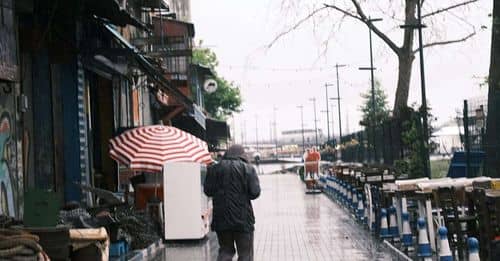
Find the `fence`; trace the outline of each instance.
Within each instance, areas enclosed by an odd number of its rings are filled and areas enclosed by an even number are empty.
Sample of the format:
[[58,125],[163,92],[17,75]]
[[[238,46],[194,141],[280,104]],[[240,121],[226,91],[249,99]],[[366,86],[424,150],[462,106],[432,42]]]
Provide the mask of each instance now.
[[375,134],[374,136],[372,128],[366,128],[365,130],[343,136],[341,142],[342,146],[342,160],[348,162],[362,162],[366,163],[371,162],[375,162],[389,164],[393,164],[395,160],[402,158],[404,150],[401,134],[402,132],[402,122],[398,119],[390,119],[375,127]]
[[346,162],[379,163],[388,164],[392,165],[397,160],[405,158],[410,150],[411,144],[405,144],[403,134],[412,124],[417,128],[416,133],[421,133],[420,117],[418,112],[407,110],[401,118],[391,118],[375,126],[375,135],[373,135],[373,128],[369,127],[362,131],[343,136],[341,140],[342,156],[342,160]]
[[460,133],[460,140],[463,145],[464,150],[477,151],[485,151],[485,145],[484,139],[486,131],[487,101],[487,98],[476,98],[474,99],[464,101],[464,105],[462,111],[457,111],[457,115],[456,120],[459,127]]
[[[422,141],[422,124],[420,113],[411,109],[404,112],[401,118],[393,118],[385,121],[375,127],[375,135],[372,134],[373,130],[370,126],[361,131],[343,136],[341,140],[341,158],[345,162],[380,163],[393,165],[396,160],[405,159],[409,156],[411,151],[417,151],[421,149],[415,141]],[[461,147],[465,152],[485,151],[487,144],[485,143],[487,104],[487,98],[477,98],[465,101],[463,109],[457,111],[456,123],[459,131]],[[430,154],[434,151],[435,145],[430,141]],[[429,135],[432,136],[432,127]],[[406,137],[409,135],[414,135],[410,138]],[[467,158],[470,153],[465,153]],[[413,144],[408,140],[414,140]]]

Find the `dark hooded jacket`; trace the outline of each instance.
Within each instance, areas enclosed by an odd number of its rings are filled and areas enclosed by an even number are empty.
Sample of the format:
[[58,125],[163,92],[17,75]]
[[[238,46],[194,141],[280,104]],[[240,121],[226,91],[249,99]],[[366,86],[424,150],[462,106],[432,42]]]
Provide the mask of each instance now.
[[240,153],[232,154],[227,152],[220,162],[209,167],[207,173],[204,185],[204,191],[206,195],[213,198],[213,211],[212,230],[219,232],[221,231],[253,232],[255,220],[251,200],[256,199],[260,194],[260,187],[258,177],[255,169]]

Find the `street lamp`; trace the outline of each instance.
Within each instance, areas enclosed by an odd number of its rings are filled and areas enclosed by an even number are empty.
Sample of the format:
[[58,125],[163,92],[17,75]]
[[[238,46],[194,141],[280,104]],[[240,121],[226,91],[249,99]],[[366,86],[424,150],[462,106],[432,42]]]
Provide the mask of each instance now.
[[309,100],[313,102],[314,113],[314,117],[315,133],[315,144],[317,148],[318,146],[318,132],[317,123],[316,106],[316,98],[310,98]]
[[[370,59],[370,67],[360,67],[359,70],[369,70],[371,73],[371,98],[372,108],[371,112],[372,124],[371,122],[372,128],[372,140],[373,144],[372,148],[373,154],[373,161],[375,162],[377,161],[376,138],[376,112],[375,93],[374,70],[377,70],[376,69],[373,64],[373,58],[372,35],[372,30],[370,26],[369,28],[369,37]],[[370,18],[366,21],[371,24],[374,22],[382,21],[382,19],[380,18]]]
[[299,108],[301,112],[301,126],[302,138],[303,154],[305,153],[305,144],[304,129],[303,112],[303,105],[298,106],[296,107]]
[[422,106],[420,112],[422,115],[422,124],[423,137],[421,147],[422,145],[422,156],[424,160],[424,174],[429,178],[431,178],[430,164],[429,159],[429,148],[428,141],[429,137],[428,128],[428,117],[426,95],[425,73],[424,66],[423,45],[422,28],[425,28],[426,26],[422,24],[421,7],[421,2],[417,0],[417,14],[418,24],[408,24],[400,26],[402,28],[418,29],[419,41],[419,57],[420,63],[421,85],[421,92]]

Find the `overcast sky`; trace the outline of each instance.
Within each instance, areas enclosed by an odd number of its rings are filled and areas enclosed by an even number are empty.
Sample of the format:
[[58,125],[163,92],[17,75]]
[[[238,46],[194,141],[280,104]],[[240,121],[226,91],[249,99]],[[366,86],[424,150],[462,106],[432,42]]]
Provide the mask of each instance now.
[[[246,137],[248,141],[255,140],[256,118],[258,114],[259,139],[269,139],[274,105],[276,110],[278,132],[293,129],[300,129],[300,111],[297,106],[304,105],[304,123],[307,128],[314,128],[313,104],[309,98],[317,98],[318,125],[326,135],[326,113],[320,111],[326,110],[325,83],[336,83],[334,65],[338,63],[349,65],[340,69],[340,84],[343,133],[359,130],[359,107],[362,101],[359,94],[366,91],[370,85],[369,71],[358,71],[359,66],[369,66],[368,28],[350,18],[341,19],[340,15],[333,11],[323,11],[297,29],[285,35],[270,48],[265,47],[279,34],[286,30],[325,1],[287,0],[255,0],[251,1],[235,0],[192,0],[192,19],[195,26],[197,40],[203,40],[203,46],[212,48],[217,54],[220,64],[217,70],[221,76],[240,85],[243,96],[243,112],[234,116],[235,138],[240,142],[242,128],[246,127]],[[480,0],[478,4],[441,15],[432,20],[426,20],[424,42],[461,38],[472,31],[473,25],[477,33],[475,37],[464,43],[425,49],[424,54],[428,99],[434,115],[438,117],[438,122],[444,122],[455,116],[464,99],[487,95],[486,87],[480,88],[479,84],[488,72],[491,31],[490,13],[492,5],[491,1]],[[377,69],[374,76],[379,79],[389,98],[389,106],[392,110],[397,80],[397,58],[381,40],[374,36],[374,65]],[[382,0],[365,6],[365,11],[373,17],[381,17],[385,20],[376,24],[400,46],[402,33],[399,27],[403,14],[397,6],[387,7],[387,1]],[[415,59],[410,94],[410,103],[420,102],[420,83],[419,60]],[[451,2],[463,2],[458,0],[442,0],[424,3],[436,6],[424,6],[423,14]],[[338,116],[336,102],[334,114],[335,135],[338,135]],[[329,87],[329,97],[336,97],[336,87]],[[350,6],[347,0],[333,1],[345,6]],[[283,6],[282,2],[291,3],[289,7]],[[481,31],[482,24],[488,27]]]

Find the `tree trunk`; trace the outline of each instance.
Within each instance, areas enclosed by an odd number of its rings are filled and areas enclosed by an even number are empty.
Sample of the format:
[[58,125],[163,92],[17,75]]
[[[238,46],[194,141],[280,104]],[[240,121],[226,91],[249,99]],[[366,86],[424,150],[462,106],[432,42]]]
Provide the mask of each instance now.
[[[412,70],[412,66],[414,59],[413,48],[414,36],[414,32],[413,28],[404,28],[404,35],[403,44],[402,46],[397,54],[399,63],[398,80],[394,106],[393,110],[393,114],[395,117],[399,117],[402,111],[407,105],[410,87],[410,83]],[[405,25],[416,25],[418,22],[416,15],[417,0],[405,0]]]
[[407,106],[408,99],[409,93],[411,76],[414,57],[412,54],[410,57],[406,56],[398,56],[399,64],[398,76],[398,80],[396,92],[395,101],[393,112],[394,117],[399,118],[403,109]]
[[500,177],[500,135],[499,137],[500,129],[500,48],[500,1],[494,1],[493,7],[491,55],[488,83],[489,84],[488,103],[487,125],[486,132],[486,175],[493,177]]

